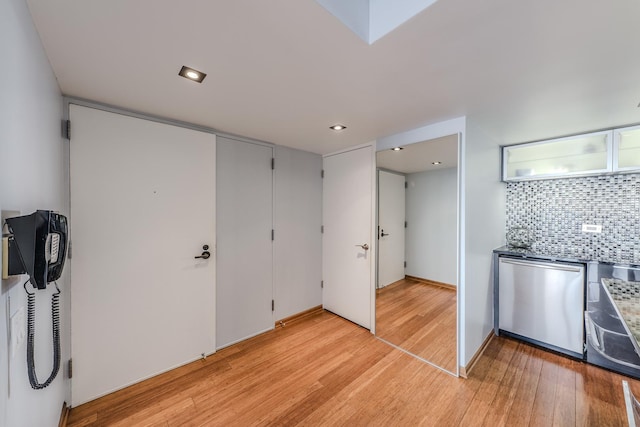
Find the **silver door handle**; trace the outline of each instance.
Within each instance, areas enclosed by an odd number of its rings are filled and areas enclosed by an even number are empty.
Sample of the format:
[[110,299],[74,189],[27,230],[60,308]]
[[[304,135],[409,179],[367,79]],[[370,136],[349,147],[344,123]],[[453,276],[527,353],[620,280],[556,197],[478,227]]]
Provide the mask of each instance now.
[[368,244],[364,243],[366,244],[360,245],[356,245],[354,246],[360,247],[364,250],[367,251],[369,248]]

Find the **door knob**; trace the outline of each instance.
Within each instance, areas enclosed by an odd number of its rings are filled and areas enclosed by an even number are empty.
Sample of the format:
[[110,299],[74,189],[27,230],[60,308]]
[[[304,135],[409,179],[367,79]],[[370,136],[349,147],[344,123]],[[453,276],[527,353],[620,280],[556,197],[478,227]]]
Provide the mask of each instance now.
[[209,246],[205,244],[204,246],[203,244],[203,251],[201,255],[200,256],[196,256],[193,258],[198,259],[206,259],[210,258],[211,255],[209,251],[208,252]]
[[200,256],[196,256],[193,258],[198,259],[206,259],[210,258],[211,255],[209,251],[203,251],[201,255]]
[[388,233],[384,233],[384,230],[381,230],[381,237],[387,236],[390,234]]
[[369,248],[368,244],[364,243],[366,244],[360,245],[356,245],[354,246],[360,247],[364,250],[367,251]]

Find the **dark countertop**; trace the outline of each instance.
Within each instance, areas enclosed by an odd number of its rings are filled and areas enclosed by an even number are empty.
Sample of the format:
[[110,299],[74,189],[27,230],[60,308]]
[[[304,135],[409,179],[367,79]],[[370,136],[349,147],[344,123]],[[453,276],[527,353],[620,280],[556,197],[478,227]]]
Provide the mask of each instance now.
[[586,263],[592,261],[592,260],[585,257],[582,257],[574,253],[567,252],[561,253],[552,253],[539,251],[534,248],[522,249],[524,248],[517,248],[509,246],[504,246],[494,249],[493,253],[500,255],[504,255],[543,260],[576,263]]

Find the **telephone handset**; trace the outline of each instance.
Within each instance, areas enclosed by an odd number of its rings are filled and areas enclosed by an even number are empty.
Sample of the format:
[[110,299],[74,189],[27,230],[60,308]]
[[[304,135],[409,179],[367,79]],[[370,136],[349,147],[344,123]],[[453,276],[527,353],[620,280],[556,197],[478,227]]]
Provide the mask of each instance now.
[[[66,258],[68,238],[68,226],[66,217],[55,212],[44,210],[39,210],[29,215],[5,219],[10,233],[8,243],[8,268],[9,274],[28,274],[29,278],[24,284],[28,302],[27,315],[27,357],[28,373],[31,386],[35,389],[41,389],[47,387],[55,378],[59,370],[61,357],[60,344],[59,297],[60,291],[55,281],[61,276]],[[26,287],[30,281],[34,289],[45,289],[49,283],[54,282],[57,291],[52,295],[53,350],[53,367],[49,378],[43,383],[38,382],[36,374],[34,358],[35,327],[35,292],[29,292]],[[17,252],[18,257],[10,252]]]

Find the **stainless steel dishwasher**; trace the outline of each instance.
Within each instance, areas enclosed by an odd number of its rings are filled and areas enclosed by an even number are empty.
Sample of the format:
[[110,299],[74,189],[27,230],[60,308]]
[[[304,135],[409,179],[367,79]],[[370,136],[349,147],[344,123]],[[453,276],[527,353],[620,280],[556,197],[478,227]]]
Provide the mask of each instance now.
[[585,266],[582,264],[536,261],[500,256],[499,261],[498,300],[498,334],[502,333],[579,358],[584,358],[584,304]]

